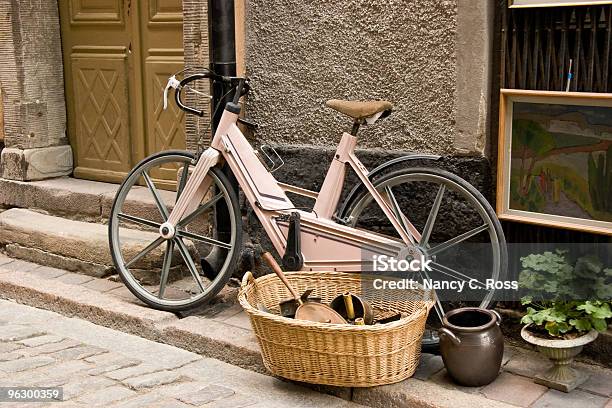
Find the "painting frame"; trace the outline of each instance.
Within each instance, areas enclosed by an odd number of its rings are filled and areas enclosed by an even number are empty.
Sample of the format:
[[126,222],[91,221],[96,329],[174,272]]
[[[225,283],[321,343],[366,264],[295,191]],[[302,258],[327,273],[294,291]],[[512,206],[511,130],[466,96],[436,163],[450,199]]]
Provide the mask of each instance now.
[[578,1],[574,0],[556,1],[530,0],[519,0],[524,4],[516,4],[518,0],[508,0],[508,8],[531,8],[554,7],[565,7],[584,6],[601,5],[612,4],[612,0],[588,0]]
[[612,223],[604,220],[591,219],[535,212],[522,209],[511,208],[510,201],[512,169],[512,155],[514,104],[520,102],[538,104],[578,106],[593,107],[609,107],[612,111],[612,93],[593,93],[521,90],[514,89],[500,89],[499,118],[498,156],[496,208],[499,219],[519,222],[608,235],[612,235]]

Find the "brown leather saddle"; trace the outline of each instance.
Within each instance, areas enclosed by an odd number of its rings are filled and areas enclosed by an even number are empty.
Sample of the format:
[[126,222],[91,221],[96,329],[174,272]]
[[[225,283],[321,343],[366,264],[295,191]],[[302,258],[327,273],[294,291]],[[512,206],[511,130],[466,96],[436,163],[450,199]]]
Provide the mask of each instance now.
[[382,113],[381,117],[388,116],[391,112],[393,106],[390,102],[381,100],[359,101],[353,101],[332,99],[327,101],[325,105],[356,120],[361,120],[372,117],[378,113]]

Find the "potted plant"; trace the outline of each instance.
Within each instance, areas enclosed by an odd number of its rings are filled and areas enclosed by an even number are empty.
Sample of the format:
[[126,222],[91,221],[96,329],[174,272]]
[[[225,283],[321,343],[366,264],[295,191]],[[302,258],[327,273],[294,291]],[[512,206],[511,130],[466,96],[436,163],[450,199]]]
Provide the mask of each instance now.
[[519,276],[519,286],[528,292],[522,299],[522,304],[528,308],[521,321],[525,325],[521,331],[522,339],[536,346],[539,351],[553,362],[553,366],[547,371],[535,377],[535,382],[567,393],[586,380],[586,376],[569,367],[573,358],[580,353],[585,345],[595,340],[599,332],[606,331],[608,319],[612,318],[611,302],[596,299],[610,299],[612,295],[612,268],[606,268],[597,256],[591,255],[582,256],[572,262],[567,251],[557,250],[553,252],[545,252],[541,254],[532,254],[521,258],[522,270]]

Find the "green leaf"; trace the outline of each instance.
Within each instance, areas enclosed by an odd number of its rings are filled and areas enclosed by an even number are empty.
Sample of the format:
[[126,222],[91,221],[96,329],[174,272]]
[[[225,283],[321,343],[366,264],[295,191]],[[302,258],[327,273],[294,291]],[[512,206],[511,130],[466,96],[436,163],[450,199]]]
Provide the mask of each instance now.
[[596,275],[603,269],[603,264],[596,255],[590,255],[582,256],[576,260],[574,271],[577,275],[592,276]]
[[579,310],[583,310],[594,318],[599,319],[605,319],[612,318],[612,312],[610,308],[610,303],[605,303],[594,301],[587,301],[582,305],[580,305],[576,308]]
[[596,331],[602,332],[606,331],[607,327],[607,323],[606,323],[605,319],[592,319],[592,324]]
[[551,322],[563,322],[566,320],[567,316],[564,312],[563,310],[559,310],[551,308],[547,309],[545,309],[540,312],[545,320]]
[[574,326],[578,331],[590,331],[592,327],[591,321],[589,319],[583,318],[581,319],[572,319],[569,321],[570,325]]
[[549,322],[545,325],[545,329],[547,330],[550,335],[555,336],[559,336],[559,335],[567,332],[570,328],[570,327],[567,323],[563,322]]

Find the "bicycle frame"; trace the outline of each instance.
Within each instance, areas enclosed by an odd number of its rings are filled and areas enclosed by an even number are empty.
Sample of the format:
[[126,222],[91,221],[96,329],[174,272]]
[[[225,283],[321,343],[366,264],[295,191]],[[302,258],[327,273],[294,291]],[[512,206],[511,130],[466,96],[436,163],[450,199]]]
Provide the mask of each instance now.
[[[402,249],[413,246],[420,238],[419,232],[399,210],[394,211],[393,197],[387,193],[385,198],[374,187],[368,178],[368,171],[355,155],[356,137],[344,132],[319,193],[278,182],[260,161],[250,144],[237,126],[238,115],[225,109],[210,146],[202,154],[171,213],[165,225],[171,232],[184,216],[196,210],[210,186],[211,180],[206,175],[210,168],[225,162],[234,174],[247,199],[279,255],[283,257],[287,244],[288,226],[287,215],[295,211],[299,212],[301,219],[301,249],[304,259],[303,270],[331,270],[356,272],[364,269],[363,251],[396,257]],[[332,219],[342,192],[347,165],[352,168],[399,234],[402,240],[342,225]],[[313,211],[309,212],[295,209],[286,191],[315,199]]]

